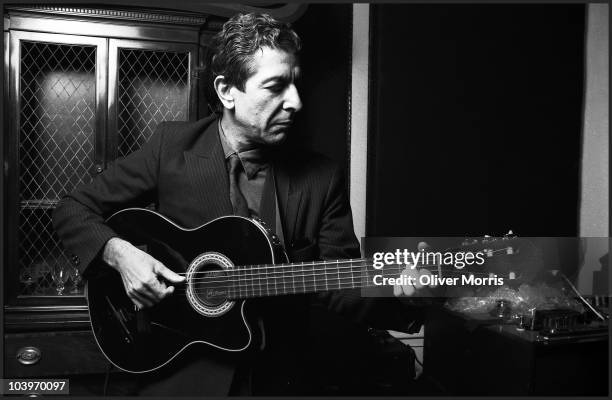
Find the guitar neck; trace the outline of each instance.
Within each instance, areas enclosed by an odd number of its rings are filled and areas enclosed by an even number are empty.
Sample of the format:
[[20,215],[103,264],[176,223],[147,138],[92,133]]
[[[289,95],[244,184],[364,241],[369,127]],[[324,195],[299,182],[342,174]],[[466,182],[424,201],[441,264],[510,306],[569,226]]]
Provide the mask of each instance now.
[[232,281],[230,288],[230,298],[237,299],[294,294],[312,293],[336,290],[360,288],[374,286],[372,277],[376,274],[388,276],[398,276],[405,265],[386,266],[384,271],[377,271],[372,268],[372,259],[357,259],[265,265],[257,265],[246,267],[239,267],[229,271],[221,272]]
[[[380,286],[383,278],[397,278],[407,266],[406,264],[385,264],[383,269],[375,269],[371,258],[342,260],[243,266],[231,270],[211,272],[218,275],[216,281],[221,285],[223,290],[228,290],[230,298],[235,299],[321,292],[336,290],[372,287]],[[429,274],[450,277],[478,274],[481,278],[492,274],[485,271],[473,272],[461,270],[451,265],[443,266],[436,262],[422,262],[412,259],[414,268],[427,268]],[[506,254],[512,254],[511,247],[507,246],[494,250],[488,250],[486,258],[491,258]],[[510,271],[508,279],[513,279],[514,273]]]

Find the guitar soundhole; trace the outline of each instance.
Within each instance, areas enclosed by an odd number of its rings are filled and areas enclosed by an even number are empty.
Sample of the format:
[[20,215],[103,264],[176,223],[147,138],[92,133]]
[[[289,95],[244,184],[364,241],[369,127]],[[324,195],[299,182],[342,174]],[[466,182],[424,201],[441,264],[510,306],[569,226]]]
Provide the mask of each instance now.
[[227,275],[223,269],[216,265],[212,264],[206,264],[201,268],[199,276],[202,277],[196,280],[194,285],[196,296],[200,301],[208,306],[214,307],[220,305],[228,299],[228,285],[229,283]]
[[231,295],[231,282],[227,272],[235,267],[230,259],[222,254],[214,252],[208,252],[200,255],[192,261],[187,271],[187,298],[191,306],[199,313],[205,316],[214,317],[222,315],[232,308],[234,301],[230,301]]

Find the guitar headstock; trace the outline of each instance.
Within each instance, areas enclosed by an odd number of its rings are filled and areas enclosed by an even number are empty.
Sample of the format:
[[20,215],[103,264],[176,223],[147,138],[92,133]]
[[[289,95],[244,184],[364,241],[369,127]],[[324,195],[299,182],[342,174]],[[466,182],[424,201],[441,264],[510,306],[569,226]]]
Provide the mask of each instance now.
[[506,276],[510,279],[522,279],[531,275],[531,271],[536,270],[539,262],[536,248],[529,238],[524,238],[517,236],[511,229],[507,233],[501,236],[492,236],[486,235],[481,237],[465,238],[458,247],[451,250],[455,252],[464,252],[481,253],[484,260],[484,265],[467,267],[461,271],[468,274],[470,272],[495,274],[501,276]]

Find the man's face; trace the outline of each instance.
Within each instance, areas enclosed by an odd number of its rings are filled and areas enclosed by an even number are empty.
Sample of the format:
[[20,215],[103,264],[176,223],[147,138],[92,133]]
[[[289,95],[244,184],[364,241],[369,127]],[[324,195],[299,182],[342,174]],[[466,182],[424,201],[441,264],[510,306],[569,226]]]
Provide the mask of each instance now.
[[252,58],[252,69],[254,73],[247,79],[243,92],[234,86],[231,90],[234,100],[234,119],[240,134],[240,141],[250,146],[273,145],[283,142],[294,119],[294,114],[303,107],[295,84],[300,74],[300,68],[295,56],[282,50],[264,47],[254,54]]

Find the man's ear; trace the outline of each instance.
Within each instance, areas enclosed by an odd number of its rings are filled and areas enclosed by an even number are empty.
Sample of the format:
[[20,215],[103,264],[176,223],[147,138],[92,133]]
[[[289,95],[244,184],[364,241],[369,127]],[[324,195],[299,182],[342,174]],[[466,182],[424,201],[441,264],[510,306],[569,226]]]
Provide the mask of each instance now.
[[217,95],[224,107],[230,110],[234,108],[234,97],[230,94],[230,90],[233,86],[228,84],[224,76],[220,75],[214,79],[213,86]]

